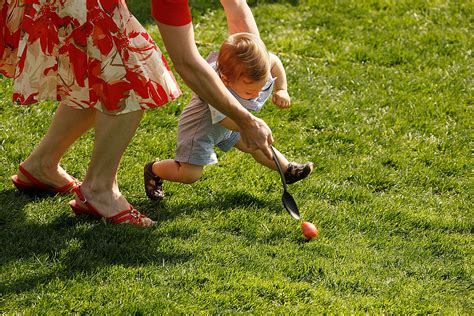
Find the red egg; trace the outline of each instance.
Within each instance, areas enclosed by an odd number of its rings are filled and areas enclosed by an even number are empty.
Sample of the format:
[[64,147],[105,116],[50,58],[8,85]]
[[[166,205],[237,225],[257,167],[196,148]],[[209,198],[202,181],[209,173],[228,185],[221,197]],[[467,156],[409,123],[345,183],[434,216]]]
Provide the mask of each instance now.
[[301,229],[303,234],[307,239],[311,239],[317,237],[318,233],[316,226],[309,222],[303,222],[301,225]]

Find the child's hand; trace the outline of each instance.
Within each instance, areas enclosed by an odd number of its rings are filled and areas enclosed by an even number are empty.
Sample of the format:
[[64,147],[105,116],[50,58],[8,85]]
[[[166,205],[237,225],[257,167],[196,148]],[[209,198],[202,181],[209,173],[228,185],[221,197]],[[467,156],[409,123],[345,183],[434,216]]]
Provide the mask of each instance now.
[[283,108],[287,108],[290,106],[291,100],[287,90],[283,89],[279,89],[281,90],[275,90],[273,94],[272,101],[272,102],[280,108],[285,109]]

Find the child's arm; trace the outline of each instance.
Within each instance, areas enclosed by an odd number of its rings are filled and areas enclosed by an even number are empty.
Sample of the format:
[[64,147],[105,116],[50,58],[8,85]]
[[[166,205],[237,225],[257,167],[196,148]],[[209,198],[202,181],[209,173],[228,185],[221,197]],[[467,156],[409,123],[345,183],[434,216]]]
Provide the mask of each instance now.
[[230,130],[235,131],[239,131],[239,129],[236,123],[231,119],[227,117],[225,118],[219,122],[219,124]]
[[286,73],[280,59],[276,55],[269,53],[271,65],[271,73],[272,77],[276,77],[274,85],[274,91],[272,101],[274,104],[281,108],[287,108],[290,106],[291,100],[287,90],[287,86]]

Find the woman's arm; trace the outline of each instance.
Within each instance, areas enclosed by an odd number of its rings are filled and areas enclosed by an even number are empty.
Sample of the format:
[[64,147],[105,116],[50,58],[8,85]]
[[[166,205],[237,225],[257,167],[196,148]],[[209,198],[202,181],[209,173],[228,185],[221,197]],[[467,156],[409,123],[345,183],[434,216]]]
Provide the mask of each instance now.
[[240,130],[236,123],[232,120],[230,118],[226,117],[217,124],[219,124],[226,128],[230,130],[239,132]]
[[235,98],[229,93],[216,73],[206,61],[201,56],[195,44],[194,33],[192,22],[182,26],[172,26],[157,22],[163,41],[177,71],[181,76],[187,85],[197,94],[207,102],[225,115],[232,119],[239,127],[243,141],[252,149],[261,149],[270,160],[272,156],[269,146],[273,143],[273,139],[271,131],[264,121],[254,116],[241,106]]
[[246,32],[255,34],[259,37],[259,31],[252,13],[246,1],[240,0],[221,0],[220,2],[224,9],[226,14],[229,35],[240,32]]

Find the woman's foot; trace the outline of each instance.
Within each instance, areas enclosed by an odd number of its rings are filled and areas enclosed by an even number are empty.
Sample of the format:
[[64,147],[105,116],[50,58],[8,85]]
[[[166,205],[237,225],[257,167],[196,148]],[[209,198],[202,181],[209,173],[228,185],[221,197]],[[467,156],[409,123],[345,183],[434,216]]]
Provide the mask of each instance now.
[[58,165],[52,167],[44,166],[40,167],[39,165],[31,164],[27,162],[24,162],[19,165],[17,174],[11,177],[12,182],[20,191],[31,192],[67,193],[71,192],[80,183],[76,179],[68,174],[63,168]]
[[285,180],[287,184],[291,184],[301,180],[305,178],[312,172],[313,168],[313,164],[314,163],[310,162],[304,164],[300,164],[292,162],[290,162],[286,171],[284,172]]
[[158,162],[158,160],[154,160],[147,163],[144,168],[144,186],[145,192],[148,198],[152,200],[161,200],[164,198],[163,181],[161,178],[153,173],[153,166],[155,162]]
[[150,227],[156,224],[156,222],[142,214],[132,207],[125,198],[119,191],[104,191],[102,192],[90,190],[83,185],[75,189],[76,199],[69,203],[74,212],[78,215],[83,214],[95,217],[103,217],[109,222],[118,224],[127,223],[135,226],[144,227]]

